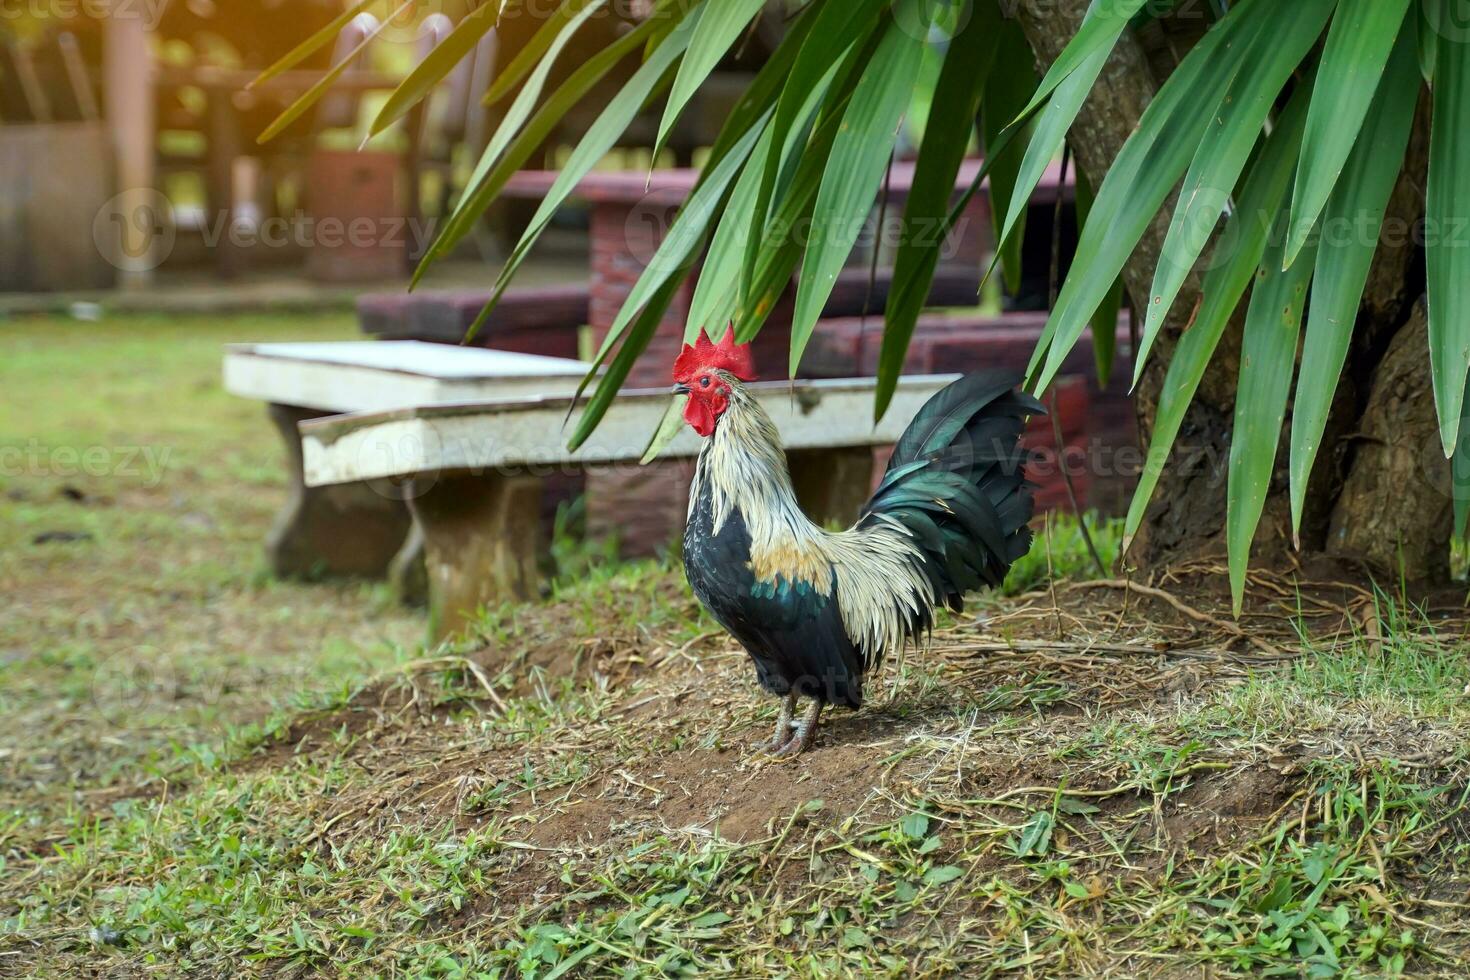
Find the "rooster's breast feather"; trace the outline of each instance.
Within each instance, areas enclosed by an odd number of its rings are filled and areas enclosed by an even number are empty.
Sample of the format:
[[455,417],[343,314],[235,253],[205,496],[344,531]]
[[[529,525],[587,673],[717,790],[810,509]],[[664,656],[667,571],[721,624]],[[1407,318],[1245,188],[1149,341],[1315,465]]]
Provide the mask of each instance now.
[[826,566],[827,581],[809,578],[791,569],[760,575],[752,568],[750,535],[743,514],[736,508],[714,533],[706,485],[695,500],[684,548],[686,574],[694,592],[715,619],[739,641],[755,663],[760,684],[771,693],[784,694],[790,691],[855,708],[861,704],[863,661],[848,634],[833,587],[837,570]]

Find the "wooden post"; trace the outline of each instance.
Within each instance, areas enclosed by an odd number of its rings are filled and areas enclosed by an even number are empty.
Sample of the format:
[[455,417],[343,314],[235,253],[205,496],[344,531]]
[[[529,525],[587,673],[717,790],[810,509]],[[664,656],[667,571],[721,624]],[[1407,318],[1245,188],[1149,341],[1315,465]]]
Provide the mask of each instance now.
[[484,475],[449,475],[410,483],[409,505],[423,535],[429,598],[429,634],[436,640],[452,636],[474,621],[478,609],[495,606],[504,601],[534,599],[539,593],[538,557],[542,480],[529,475],[492,473]]
[[872,450],[867,446],[854,448],[798,450],[788,451],[788,462],[795,491],[802,509],[813,522],[823,526],[832,525],[845,529],[853,524],[872,491],[874,462]]
[[318,410],[273,404],[268,407],[270,416],[287,448],[290,496],[266,542],[271,570],[280,577],[313,578],[328,575],[382,578],[408,535],[411,517],[401,500],[364,482],[309,488],[304,485],[299,422],[329,414]]
[[233,230],[236,196],[236,168],[242,152],[241,120],[233,101],[234,94],[223,83],[203,86],[207,101],[208,144],[206,173],[207,221],[216,222],[219,233],[215,248],[215,261],[218,274],[223,278],[233,278],[244,271],[246,256],[236,244]]
[[[103,81],[107,120],[116,157],[117,187],[121,193],[114,206],[118,214],[130,216],[150,214],[157,200],[154,74],[148,30],[139,5],[118,3],[105,21]],[[123,233],[143,236],[143,240],[122,242],[121,254],[106,257],[120,270],[119,285],[126,287],[146,286],[161,258],[157,253],[161,242],[148,221]]]

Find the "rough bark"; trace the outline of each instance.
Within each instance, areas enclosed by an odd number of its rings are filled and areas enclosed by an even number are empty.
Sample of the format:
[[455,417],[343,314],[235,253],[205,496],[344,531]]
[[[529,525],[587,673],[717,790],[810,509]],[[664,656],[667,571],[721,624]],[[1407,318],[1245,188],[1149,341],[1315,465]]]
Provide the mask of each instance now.
[[1333,512],[1327,547],[1328,553],[1367,564],[1372,572],[1414,582],[1443,580],[1449,572],[1447,542],[1453,529],[1449,463],[1442,454],[1430,379],[1425,306],[1421,299],[1406,325],[1395,335],[1373,376],[1368,402],[1358,431],[1351,437],[1356,446],[1353,462]]

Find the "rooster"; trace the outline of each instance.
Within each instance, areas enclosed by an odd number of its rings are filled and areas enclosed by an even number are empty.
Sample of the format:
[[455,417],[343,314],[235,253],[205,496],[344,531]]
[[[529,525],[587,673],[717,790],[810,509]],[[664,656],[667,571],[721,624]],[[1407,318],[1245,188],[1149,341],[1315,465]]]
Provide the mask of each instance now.
[[[693,591],[710,613],[749,652],[761,688],[782,698],[774,737],[757,748],[783,757],[798,755],[811,745],[825,704],[860,708],[865,675],[906,646],[926,639],[939,604],[960,612],[967,591],[1000,585],[1012,563],[1029,550],[1032,488],[1021,473],[1026,454],[1017,444],[1027,416],[1046,414],[1038,401],[1016,390],[1014,378],[994,371],[971,374],[946,387],[921,408],[896,445],[883,479],[852,529],[832,533],[809,522],[797,503],[777,429],[745,384],[755,379],[751,352],[728,332],[717,345],[702,331],[695,345],[685,345],[674,364],[675,393],[688,396],[682,417],[704,440],[693,479],[683,551],[686,575]],[[794,718],[799,697],[811,699],[800,720]]]

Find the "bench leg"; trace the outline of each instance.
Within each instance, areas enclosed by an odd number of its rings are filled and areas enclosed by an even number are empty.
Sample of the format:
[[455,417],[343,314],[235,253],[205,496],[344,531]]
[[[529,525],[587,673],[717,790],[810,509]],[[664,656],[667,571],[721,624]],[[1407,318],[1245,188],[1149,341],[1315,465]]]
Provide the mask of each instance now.
[[297,422],[322,416],[324,412],[272,403],[268,414],[286,444],[289,478],[289,498],[266,541],[269,566],[278,577],[313,578],[330,575],[382,578],[409,531],[410,516],[402,501],[385,496],[364,482],[313,488],[304,486],[301,444]]
[[423,536],[427,578],[430,635],[437,640],[453,635],[475,620],[477,610],[507,601],[535,598],[539,593],[538,551],[542,494],[541,479],[530,476],[493,474],[482,476],[441,476],[421,493],[410,486],[410,506]]
[[795,491],[802,509],[813,522],[825,526],[835,525],[844,529],[852,525],[871,494],[874,466],[873,452],[866,447],[822,450],[796,450],[788,452],[788,462]]

